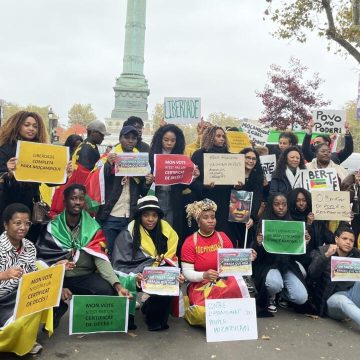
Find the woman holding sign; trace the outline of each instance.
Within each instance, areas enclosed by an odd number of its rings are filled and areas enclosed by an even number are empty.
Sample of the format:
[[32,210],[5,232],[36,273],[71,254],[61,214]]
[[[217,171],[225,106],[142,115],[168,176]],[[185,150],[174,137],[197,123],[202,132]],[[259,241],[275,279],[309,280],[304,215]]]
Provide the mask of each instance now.
[[[3,222],[1,218],[2,210],[8,205],[14,203],[21,203],[27,206],[32,211],[33,207],[33,203],[40,200],[39,183],[29,182],[23,182],[17,181],[14,177],[14,172],[16,168],[16,149],[18,140],[43,143],[47,143],[48,139],[45,125],[43,119],[36,112],[19,111],[8,119],[8,120],[0,129],[0,178],[4,182],[0,182],[0,187],[3,187],[3,192],[0,191],[2,198],[0,198],[0,232],[2,229]],[[30,240],[35,240],[37,234],[34,234],[34,227],[28,235]]]
[[[177,266],[176,252],[178,241],[178,236],[169,223],[161,219],[165,216],[159,205],[158,199],[154,196],[149,195],[138,200],[137,208],[134,215],[134,220],[130,222],[126,230],[122,231],[115,240],[112,257],[112,263],[114,270],[118,271],[121,275],[128,274],[129,279],[124,276],[124,281],[129,282],[136,277],[137,284],[140,289],[140,282],[144,281],[143,272],[145,267]],[[150,295],[143,305],[142,310],[145,316],[149,331],[156,331],[168,329],[168,319],[170,312],[171,302],[174,297],[168,296]],[[183,282],[184,279],[181,274],[177,281]]]
[[[297,258],[295,255],[279,254],[268,253],[263,246],[263,241],[264,237],[259,227],[256,242],[253,247],[258,252],[258,257],[254,264],[253,273],[255,284],[258,291],[257,304],[260,310],[261,316],[272,316],[268,313],[273,313],[277,312],[275,300],[276,295],[281,293],[281,295],[284,299],[292,302],[298,305],[304,304],[308,298],[308,293],[305,284],[305,280],[298,263],[296,262]],[[282,194],[277,194],[270,197],[268,203],[267,208],[261,220],[276,220],[287,221],[291,220],[288,210],[287,198]],[[308,232],[305,237],[307,243],[311,240]]]
[[35,354],[39,352],[42,348],[41,344],[36,343],[37,334],[40,323],[44,323],[47,331],[51,334],[53,330],[53,321],[52,310],[47,310],[23,317],[13,321],[12,318],[14,310],[19,282],[22,275],[36,270],[36,251],[34,245],[28,240],[25,237],[31,225],[29,208],[22,204],[18,203],[13,203],[5,208],[3,215],[5,230],[0,236],[0,306],[1,310],[0,315],[0,352],[13,352],[18,355]]
[[[182,248],[181,255],[182,266],[185,278],[190,282],[188,289],[189,303],[185,313],[185,318],[190,325],[196,325],[205,326],[205,298],[235,298],[250,297],[245,283],[241,276],[236,278],[232,276],[221,278],[218,271],[217,250],[223,248],[233,248],[232,242],[225,233],[215,231],[216,221],[215,213],[217,209],[217,205],[211,199],[205,199],[188,205],[186,209],[188,219],[191,224],[192,217],[197,222],[199,230],[186,239]],[[252,251],[252,260],[256,259],[256,252]]]

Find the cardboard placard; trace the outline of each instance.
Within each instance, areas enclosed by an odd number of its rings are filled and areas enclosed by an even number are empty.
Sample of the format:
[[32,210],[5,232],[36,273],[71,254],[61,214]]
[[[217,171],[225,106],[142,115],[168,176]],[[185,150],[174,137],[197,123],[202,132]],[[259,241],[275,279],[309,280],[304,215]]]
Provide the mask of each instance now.
[[262,223],[263,245],[264,249],[269,253],[298,255],[305,254],[306,250],[305,233],[305,223],[301,221],[292,221],[270,220],[263,220]]
[[164,97],[164,120],[168,123],[183,125],[189,124],[193,124],[198,123],[201,119],[201,98],[173,97]]
[[205,299],[206,315],[206,336],[207,342],[219,342],[226,341],[247,340],[258,339],[256,312],[255,298],[240,298],[238,299]]
[[316,220],[331,220],[346,221],[350,221],[351,210],[350,199],[350,193],[347,191],[312,191],[311,195],[312,197],[312,211],[314,214]]
[[18,288],[14,313],[14,320],[43,310],[58,306],[60,301],[65,269],[64,265],[58,265],[26,274],[21,277]]
[[190,184],[193,179],[193,174],[195,167],[190,158],[184,155],[162,154],[155,154],[154,159],[155,168],[154,166],[155,182],[156,185],[163,185],[186,184]]
[[98,333],[107,332],[127,332],[128,328],[129,304],[129,299],[126,297],[117,296],[81,295],[74,295],[70,303],[69,330],[69,335],[78,334]]
[[122,152],[117,154],[115,162],[115,176],[139,176],[137,177],[145,176],[150,173],[151,169],[149,163],[149,153],[133,152]]
[[61,184],[65,183],[67,178],[66,171],[66,167],[69,160],[69,148],[64,146],[45,144],[33,142],[21,141],[17,141],[16,155],[17,159],[16,170],[14,171],[14,175],[17,181]]
[[212,182],[216,185],[235,185],[239,182],[245,183],[245,159],[243,154],[226,154],[208,153],[204,153],[204,184],[207,185],[211,184]]

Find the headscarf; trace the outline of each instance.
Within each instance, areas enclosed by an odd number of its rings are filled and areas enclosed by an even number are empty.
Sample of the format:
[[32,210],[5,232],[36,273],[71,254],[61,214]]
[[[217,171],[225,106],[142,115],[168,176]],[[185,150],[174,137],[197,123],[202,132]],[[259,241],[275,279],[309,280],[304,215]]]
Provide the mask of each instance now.
[[202,212],[211,210],[215,212],[216,212],[217,208],[217,206],[215,202],[207,198],[203,199],[205,200],[200,201],[196,201],[186,206],[186,215],[188,222],[189,227],[191,227],[191,219],[194,218],[197,222],[200,217]]

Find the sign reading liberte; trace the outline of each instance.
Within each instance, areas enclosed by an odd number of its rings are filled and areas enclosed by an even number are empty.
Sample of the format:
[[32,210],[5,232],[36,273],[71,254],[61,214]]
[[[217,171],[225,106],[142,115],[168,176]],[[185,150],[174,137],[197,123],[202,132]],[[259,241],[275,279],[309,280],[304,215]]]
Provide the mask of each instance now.
[[69,148],[64,146],[46,144],[22,141],[18,141],[17,144],[16,154],[17,160],[16,168],[14,175],[17,181],[62,184],[66,182],[66,167],[69,160]]
[[201,98],[172,97],[164,97],[164,120],[168,123],[183,125],[195,123],[199,122],[201,119]]

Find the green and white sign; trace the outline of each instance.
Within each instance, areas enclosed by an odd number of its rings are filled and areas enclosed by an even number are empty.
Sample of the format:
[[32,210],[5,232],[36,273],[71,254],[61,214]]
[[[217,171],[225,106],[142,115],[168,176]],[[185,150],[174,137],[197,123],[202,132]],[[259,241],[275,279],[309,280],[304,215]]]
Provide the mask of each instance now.
[[74,295],[70,303],[69,331],[69,335],[76,334],[80,334],[106,332],[127,332],[128,326],[129,303],[129,299],[125,297],[115,296],[79,295]]
[[263,245],[265,250],[270,253],[298,255],[306,253],[305,232],[305,223],[301,221],[292,221],[270,220],[263,220],[262,223]]
[[183,125],[194,124],[198,123],[201,119],[201,98],[169,97],[164,97],[164,119],[167,123]]

